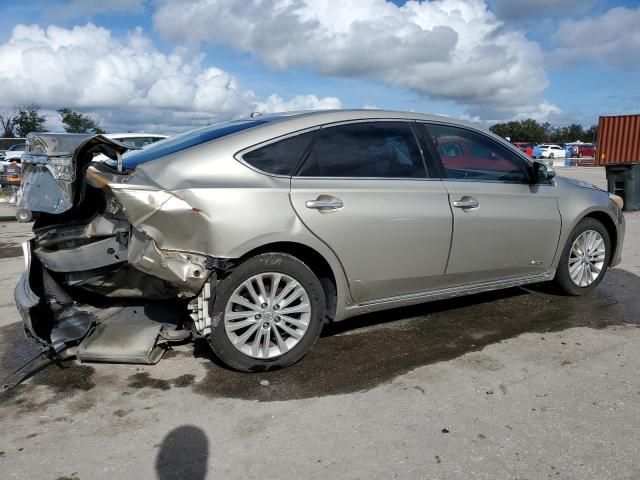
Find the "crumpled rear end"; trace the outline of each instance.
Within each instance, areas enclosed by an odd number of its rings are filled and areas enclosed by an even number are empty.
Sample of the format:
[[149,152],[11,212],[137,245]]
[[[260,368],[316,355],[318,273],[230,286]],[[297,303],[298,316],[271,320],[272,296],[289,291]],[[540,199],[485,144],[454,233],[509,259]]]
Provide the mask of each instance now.
[[34,225],[34,239],[25,245],[26,270],[15,289],[15,298],[28,335],[50,356],[77,355],[80,360],[155,363],[168,342],[182,340],[190,335],[187,302],[198,295],[211,274],[205,252],[187,248],[206,219],[203,213],[193,208],[179,194],[139,182],[134,175],[119,172],[103,164],[90,164],[94,155],[101,153],[117,159],[128,147],[103,137],[67,136],[56,134],[32,135],[29,139],[29,150],[26,158],[21,207],[30,209],[38,216]]

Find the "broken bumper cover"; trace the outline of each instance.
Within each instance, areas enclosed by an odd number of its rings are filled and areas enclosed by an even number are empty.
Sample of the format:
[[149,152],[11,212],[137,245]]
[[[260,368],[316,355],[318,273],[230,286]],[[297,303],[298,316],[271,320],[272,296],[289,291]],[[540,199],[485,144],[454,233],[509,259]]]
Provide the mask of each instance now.
[[37,258],[31,258],[29,243],[25,243],[25,255],[27,270],[21,276],[14,290],[15,301],[23,322],[26,336],[35,342],[42,352],[50,358],[62,359],[76,356],[80,361],[157,364],[165,350],[165,345],[171,341],[182,341],[191,334],[179,329],[185,316],[184,308],[174,302],[140,302],[136,304],[116,302],[96,305],[82,304],[71,299],[48,273]]
[[49,351],[52,347],[49,342],[39,337],[35,330],[31,312],[33,309],[37,308],[41,299],[31,289],[29,284],[28,273],[24,272],[21,276],[15,288],[14,293],[15,302],[18,310],[22,318],[26,334],[30,338],[35,341],[42,351]]
[[122,154],[126,147],[99,136],[72,138],[59,134],[44,134],[30,138],[29,154],[25,158],[22,206],[39,213],[34,228],[35,238],[24,245],[26,268],[15,289],[15,299],[27,333],[50,358],[61,358],[76,355],[80,360],[143,363],[154,363],[160,359],[159,347],[169,342],[185,340],[193,332],[182,323],[193,324],[196,333],[207,334],[211,324],[208,313],[212,290],[208,282],[215,268],[208,256],[207,233],[211,219],[202,211],[189,203],[188,192],[165,190],[134,172],[125,173],[91,163],[94,153]]

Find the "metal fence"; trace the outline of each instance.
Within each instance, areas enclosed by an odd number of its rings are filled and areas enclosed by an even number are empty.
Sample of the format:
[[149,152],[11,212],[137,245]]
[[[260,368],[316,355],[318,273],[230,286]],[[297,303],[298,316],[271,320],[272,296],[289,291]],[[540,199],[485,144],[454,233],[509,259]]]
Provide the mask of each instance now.
[[19,144],[25,143],[26,139],[24,138],[4,138],[0,137],[0,151],[6,150],[10,148],[11,146]]

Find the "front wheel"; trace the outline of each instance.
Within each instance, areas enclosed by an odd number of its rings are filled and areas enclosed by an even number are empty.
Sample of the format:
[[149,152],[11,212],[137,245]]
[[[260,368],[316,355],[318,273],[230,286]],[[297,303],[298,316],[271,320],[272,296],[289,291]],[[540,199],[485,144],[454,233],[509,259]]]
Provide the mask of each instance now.
[[209,342],[216,356],[231,368],[248,372],[265,371],[289,366],[302,358],[316,341],[322,329],[325,315],[325,299],[323,289],[316,275],[301,261],[291,255],[279,253],[267,253],[252,257],[237,267],[217,285],[216,298],[211,308],[212,328]]
[[565,293],[576,296],[583,295],[594,289],[601,281],[610,263],[611,249],[610,235],[602,223],[592,218],[583,218],[574,229],[568,239],[563,251],[554,280],[557,286]]

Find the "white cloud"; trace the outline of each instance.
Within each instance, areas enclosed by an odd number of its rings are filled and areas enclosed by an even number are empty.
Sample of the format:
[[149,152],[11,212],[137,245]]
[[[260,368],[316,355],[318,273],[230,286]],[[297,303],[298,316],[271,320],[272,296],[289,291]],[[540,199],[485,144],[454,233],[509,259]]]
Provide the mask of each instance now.
[[630,69],[639,68],[640,50],[640,7],[633,9],[618,7],[609,10],[600,17],[589,17],[579,20],[566,20],[560,23],[557,31],[552,38],[561,45],[551,54],[551,60],[556,64],[574,64],[586,59],[593,59],[606,66]]
[[329,97],[319,98],[315,95],[298,95],[287,101],[275,94],[271,94],[265,101],[256,103],[256,111],[264,113],[269,113],[289,111],[317,110],[320,109],[341,109],[341,103],[339,99],[335,97]]
[[174,131],[250,113],[258,105],[271,104],[280,106],[284,109],[327,108],[323,105],[335,106],[337,99],[330,97],[319,99],[313,95],[296,97],[288,102],[279,98],[261,103],[251,90],[243,90],[229,73],[215,67],[204,67],[202,55],[185,54],[178,50],[169,54],[159,52],[139,28],[123,39],[114,38],[109,30],[90,24],[67,29],[53,26],[43,29],[37,26],[18,25],[14,28],[10,39],[0,46],[0,107],[6,108],[19,103],[37,102],[46,110],[53,110],[65,106],[91,113],[97,117],[108,130],[125,129]]
[[535,18],[542,18],[560,14],[572,13],[572,14],[585,12],[593,6],[595,0],[490,0],[498,16],[503,19],[508,20],[525,20]]
[[197,0],[187,3],[177,0],[164,0],[153,18],[157,29],[167,38],[195,45],[202,43],[227,44],[241,51],[253,54],[271,68],[279,70],[304,66],[324,75],[347,77],[369,77],[386,84],[407,88],[436,99],[451,100],[465,106],[471,115],[486,118],[502,118],[547,108],[540,96],[548,84],[539,45],[526,39],[522,31],[507,28],[488,8],[484,0],[457,0],[409,1],[401,7],[385,0],[251,0],[240,2],[233,0]]

